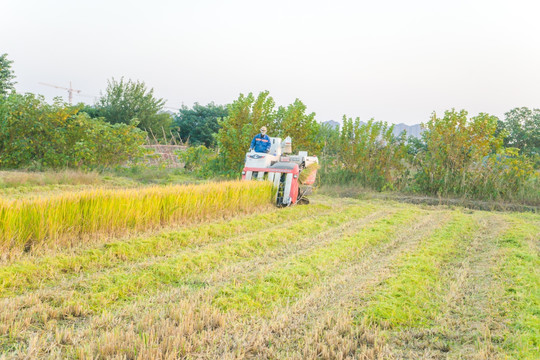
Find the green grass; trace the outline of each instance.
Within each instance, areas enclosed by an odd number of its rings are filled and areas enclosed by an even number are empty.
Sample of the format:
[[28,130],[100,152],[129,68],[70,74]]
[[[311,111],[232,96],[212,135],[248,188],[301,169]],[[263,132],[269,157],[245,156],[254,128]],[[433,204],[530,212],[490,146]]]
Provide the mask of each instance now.
[[50,171],[40,172],[18,171],[0,171],[0,189],[27,187],[47,186],[56,185],[97,185],[102,183],[102,180],[99,174],[95,172],[85,172],[74,170],[65,170],[61,171]]
[[427,326],[436,316],[444,294],[445,283],[441,277],[444,265],[459,255],[460,243],[469,241],[476,224],[471,217],[456,211],[451,221],[428,238],[425,239],[417,250],[411,253],[405,253],[395,264],[395,276],[387,280],[377,291],[374,297],[367,302],[359,311],[358,318],[366,317],[369,321],[387,327],[414,327]]
[[500,316],[507,319],[508,330],[502,346],[504,350],[510,358],[521,359],[540,359],[540,279],[539,275],[540,261],[538,250],[540,235],[540,228],[538,220],[534,223],[522,220],[523,216],[508,216],[507,220],[512,225],[501,237],[498,243],[500,255],[504,260],[496,270],[496,274],[504,290],[503,297],[498,304]]

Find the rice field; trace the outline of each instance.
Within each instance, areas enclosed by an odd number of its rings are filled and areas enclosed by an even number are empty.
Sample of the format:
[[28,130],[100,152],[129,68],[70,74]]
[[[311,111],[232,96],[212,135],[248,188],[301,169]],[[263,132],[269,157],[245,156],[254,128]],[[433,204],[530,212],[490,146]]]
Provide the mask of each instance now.
[[[1,260],[0,274],[0,358],[5,359],[483,359],[536,359],[540,357],[540,289],[539,265],[540,214],[476,211],[455,207],[415,205],[375,199],[359,200],[318,195],[311,198],[311,205],[279,209],[269,206],[270,190],[232,182],[190,187],[181,196],[175,197],[180,188],[167,187],[111,193],[97,190],[83,197],[65,194],[63,201],[42,203],[35,199],[10,207],[3,204],[2,220],[12,211],[19,215],[36,208],[43,212],[33,217],[44,229],[28,231],[4,251],[14,251],[31,236],[48,250],[38,248]],[[90,225],[61,215],[60,206],[77,209],[91,205],[101,210]],[[189,195],[188,199],[183,211],[170,205]],[[92,241],[77,241],[80,231],[93,234]],[[2,222],[3,229],[16,229],[17,221]],[[149,223],[140,227],[132,221],[134,216]],[[143,210],[161,196],[155,210]],[[251,207],[255,198],[267,203],[255,208]],[[214,186],[228,188],[216,195]],[[122,219],[110,219],[123,211]],[[172,209],[170,218],[163,209]],[[48,246],[58,241],[64,246]]]
[[0,249],[5,257],[17,256],[21,253],[49,247],[65,247],[97,235],[106,236],[117,235],[130,230],[146,230],[172,224],[182,224],[251,211],[270,206],[273,192],[271,184],[266,183],[231,181],[233,182],[212,183],[201,185],[180,185],[122,189],[92,189],[84,191],[66,192],[54,196],[44,197],[29,197],[12,200],[0,200]]

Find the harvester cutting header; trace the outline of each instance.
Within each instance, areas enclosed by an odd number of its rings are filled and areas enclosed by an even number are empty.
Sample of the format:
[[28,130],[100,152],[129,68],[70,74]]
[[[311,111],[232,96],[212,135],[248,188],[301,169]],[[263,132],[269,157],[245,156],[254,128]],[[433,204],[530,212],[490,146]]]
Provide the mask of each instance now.
[[255,137],[251,144],[250,150],[246,155],[245,165],[242,174],[242,180],[257,180],[261,181],[265,180],[273,182],[275,188],[277,189],[275,201],[277,206],[287,206],[298,203],[303,204],[309,203],[306,196],[312,193],[318,167],[318,160],[317,156],[308,156],[307,151],[300,151],[295,155],[291,154],[292,150],[292,141],[290,137],[283,139],[266,135],[266,129],[264,126],[259,134]]

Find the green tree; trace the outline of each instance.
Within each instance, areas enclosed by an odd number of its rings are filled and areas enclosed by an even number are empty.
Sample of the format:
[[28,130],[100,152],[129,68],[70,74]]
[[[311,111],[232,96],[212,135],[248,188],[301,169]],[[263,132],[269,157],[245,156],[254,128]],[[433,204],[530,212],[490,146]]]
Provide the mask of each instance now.
[[153,89],[148,90],[144,82],[135,81],[129,80],[125,82],[123,77],[118,81],[113,78],[109,81],[105,94],[99,99],[96,105],[97,113],[107,121],[113,124],[123,123],[124,124],[129,124],[133,121],[137,122],[139,128],[153,133],[155,136],[160,137],[163,131],[168,132],[172,123],[172,119],[170,115],[162,112],[165,101],[162,99],[154,97],[154,93]]
[[[338,164],[345,174],[354,174],[354,180],[359,182],[365,186],[369,186],[378,190],[400,186],[403,179],[404,169],[403,159],[407,158],[407,147],[404,134],[396,138],[393,134],[393,125],[389,125],[385,122],[370,120],[364,125],[359,118],[354,119],[344,116],[339,141]],[[348,175],[346,178],[351,179]]]
[[[216,160],[223,171],[235,174],[239,173],[244,162],[246,152],[254,136],[258,134],[261,127],[266,126],[268,130],[268,135],[272,137],[279,137],[284,138],[289,135],[292,139],[293,151],[305,150],[313,154],[318,154],[328,141],[336,141],[337,134],[329,133],[321,136],[321,128],[315,119],[315,113],[307,113],[305,105],[298,99],[286,107],[282,106],[276,110],[274,101],[267,91],[262,91],[256,98],[251,92],[246,96],[242,94],[229,107],[229,116],[225,118],[219,123],[221,127],[216,137],[220,153]],[[327,134],[332,139],[326,138]]]
[[219,160],[219,167],[223,172],[231,174],[238,174],[241,170],[244,162],[245,154],[250,144],[252,139],[259,131],[260,127],[267,126],[269,134],[273,135],[276,117],[274,108],[275,104],[268,91],[260,92],[256,99],[251,92],[246,96],[242,94],[229,107],[229,116],[219,122],[221,127],[219,130],[216,138],[220,152]]
[[195,103],[191,109],[183,105],[175,117],[173,125],[179,128],[180,135],[183,141],[189,140],[189,143],[196,145],[204,145],[207,147],[213,147],[216,143],[215,137],[220,127],[218,121],[228,116],[228,110],[226,106],[220,105],[215,105],[213,102],[205,106]]
[[468,190],[469,180],[473,174],[473,166],[478,173],[477,165],[483,162],[485,157],[491,154],[495,154],[502,148],[502,137],[496,135],[498,119],[494,116],[482,113],[475,117],[467,118],[468,113],[464,110],[458,111],[453,110],[445,112],[444,117],[438,118],[434,112],[426,126],[426,130],[422,135],[426,145],[425,149],[418,154],[417,159],[420,167],[416,180],[422,191],[440,194],[465,194]]
[[4,97],[14,90],[14,86],[16,82],[14,80],[15,76],[13,70],[11,69],[11,65],[13,61],[8,59],[7,54],[3,53],[5,54],[0,55],[0,97]]
[[323,123],[319,125],[319,130],[317,134],[316,141],[321,149],[319,157],[323,167],[323,171],[328,171],[334,164],[339,153],[340,149],[339,147],[340,143],[340,131],[339,127],[334,127],[327,123]]
[[307,114],[305,105],[297,98],[293,103],[286,107],[280,106],[277,111],[276,115],[274,136],[283,137],[290,136],[292,140],[293,153],[299,150],[304,150],[316,155],[322,149],[322,144],[317,140],[320,129],[320,125],[316,122],[314,113]]
[[508,146],[520,149],[524,155],[531,156],[536,155],[540,155],[540,109],[530,109],[526,107],[519,108],[515,108],[506,113],[504,122],[502,122],[502,129],[506,132],[504,142],[505,146]]
[[94,105],[82,104],[83,103],[80,104],[81,108],[80,112],[84,112],[85,113],[92,118],[98,118],[100,117],[100,113],[98,108]]

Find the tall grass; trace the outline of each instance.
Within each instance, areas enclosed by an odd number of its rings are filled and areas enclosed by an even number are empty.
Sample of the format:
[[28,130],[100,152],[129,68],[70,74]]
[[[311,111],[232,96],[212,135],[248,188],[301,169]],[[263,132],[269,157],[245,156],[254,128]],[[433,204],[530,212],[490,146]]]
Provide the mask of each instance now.
[[46,198],[7,200],[0,200],[0,247],[4,255],[18,253],[42,247],[65,246],[80,242],[90,235],[101,234],[114,235],[131,230],[139,230],[156,228],[163,225],[184,223],[209,219],[237,213],[250,211],[270,205],[272,196],[272,184],[265,182],[246,182],[233,181],[200,185],[152,187],[135,189],[100,189],[68,193]]
[[23,186],[33,186],[54,185],[58,184],[65,185],[92,185],[101,183],[101,178],[97,172],[85,172],[76,170],[66,169],[59,171],[31,172],[29,171],[0,171],[0,188],[13,188]]

